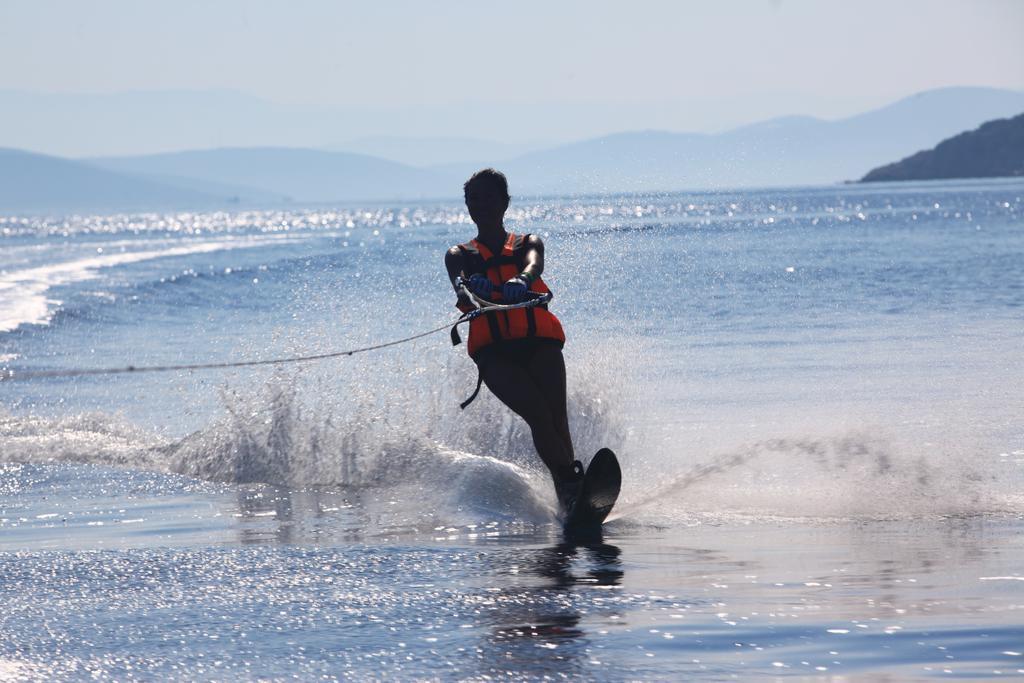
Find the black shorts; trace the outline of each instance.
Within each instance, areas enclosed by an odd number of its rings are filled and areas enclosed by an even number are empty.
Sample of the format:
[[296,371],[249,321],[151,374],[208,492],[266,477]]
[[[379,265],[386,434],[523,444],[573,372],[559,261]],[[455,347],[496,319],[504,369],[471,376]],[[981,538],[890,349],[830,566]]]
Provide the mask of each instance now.
[[497,357],[504,361],[520,365],[527,365],[540,348],[553,347],[561,350],[565,345],[561,340],[544,337],[528,337],[494,342],[487,345],[477,351],[472,358],[479,367]]

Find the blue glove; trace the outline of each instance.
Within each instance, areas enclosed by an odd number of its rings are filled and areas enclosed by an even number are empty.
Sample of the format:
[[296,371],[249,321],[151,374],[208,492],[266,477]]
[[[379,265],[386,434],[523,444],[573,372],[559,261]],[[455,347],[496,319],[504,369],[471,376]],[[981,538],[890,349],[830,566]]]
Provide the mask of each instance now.
[[492,294],[494,287],[493,283],[483,274],[477,273],[471,276],[468,283],[470,291],[477,296],[485,299],[489,298]]
[[512,278],[505,282],[502,291],[502,303],[513,304],[523,301],[526,297],[528,289],[528,285],[525,279],[521,275]]

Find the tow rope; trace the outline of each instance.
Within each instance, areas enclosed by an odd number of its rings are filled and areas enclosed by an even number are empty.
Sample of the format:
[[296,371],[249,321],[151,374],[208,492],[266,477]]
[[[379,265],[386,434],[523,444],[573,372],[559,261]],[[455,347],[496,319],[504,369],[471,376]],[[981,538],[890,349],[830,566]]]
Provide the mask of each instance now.
[[[301,363],[330,359],[383,349],[410,342],[450,328],[452,344],[457,346],[461,341],[457,327],[487,313],[537,306],[549,302],[551,294],[544,294],[517,304],[500,304],[480,298],[471,293],[459,277],[456,283],[457,288],[470,302],[474,310],[464,313],[455,320],[408,337],[368,346],[319,354],[246,361],[142,366],[131,365],[120,367],[94,368],[78,368],[32,371],[15,371],[8,368],[0,369],[0,382],[21,381],[36,379],[164,372],[220,369]],[[472,396],[460,405],[463,409],[479,394],[482,378],[478,371],[477,387]]]
[[[320,354],[248,361],[144,366],[129,366],[109,368],[79,368],[20,372],[8,369],[0,370],[0,381],[18,381],[43,378],[61,378],[85,376],[159,372],[234,368],[308,362],[334,358],[387,348],[412,341],[449,328],[453,323],[449,322],[440,326],[408,337],[379,344],[363,347]],[[464,315],[454,322],[455,327],[469,319]]]

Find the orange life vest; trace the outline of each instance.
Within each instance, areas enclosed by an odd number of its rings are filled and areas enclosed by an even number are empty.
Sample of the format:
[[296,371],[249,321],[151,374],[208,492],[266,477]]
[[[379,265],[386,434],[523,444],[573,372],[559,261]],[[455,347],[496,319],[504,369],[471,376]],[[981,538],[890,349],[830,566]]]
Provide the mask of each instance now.
[[[483,314],[470,321],[468,348],[470,356],[489,344],[503,340],[536,337],[553,339],[564,342],[565,336],[559,320],[548,310],[546,304],[533,307]],[[494,286],[493,301],[500,301],[503,284],[523,271],[525,264],[525,254],[529,246],[527,236],[509,233],[501,253],[495,256],[487,246],[475,239],[458,247],[463,256],[464,274],[467,278],[477,273],[485,274]],[[529,291],[544,294],[550,291],[542,279],[537,277],[530,285]],[[467,301],[460,301],[457,306],[464,311],[473,310]]]

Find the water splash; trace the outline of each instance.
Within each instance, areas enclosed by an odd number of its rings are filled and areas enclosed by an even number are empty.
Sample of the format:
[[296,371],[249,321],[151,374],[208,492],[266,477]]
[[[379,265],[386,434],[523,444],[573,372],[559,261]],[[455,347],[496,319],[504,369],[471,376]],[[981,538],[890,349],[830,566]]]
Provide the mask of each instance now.
[[[381,357],[334,375],[281,371],[262,381],[223,386],[220,393],[221,415],[193,433],[177,439],[151,434],[115,417],[93,414],[59,418],[5,416],[0,421],[0,450],[4,462],[83,462],[178,473],[204,480],[237,484],[260,483],[292,488],[312,487],[396,492],[406,486],[409,499],[424,498],[437,507],[486,509],[512,517],[550,519],[554,504],[550,483],[536,456],[527,427],[486,391],[466,412],[457,409],[474,369],[468,359],[453,355],[444,363],[418,367],[407,358]],[[678,524],[736,515],[814,519],[879,518],[1018,513],[1024,501],[1013,493],[1013,479],[1000,476],[999,462],[988,463],[983,448],[967,439],[947,438],[942,446],[915,438],[911,429],[895,432],[849,416],[843,420],[816,420],[825,427],[775,426],[775,436],[749,439],[737,433],[711,443],[678,435],[658,443],[636,418],[658,419],[649,407],[639,408],[624,386],[637,370],[601,347],[571,351],[569,410],[578,453],[585,461],[599,446],[610,446],[622,456],[626,482],[616,516],[642,524]]]

